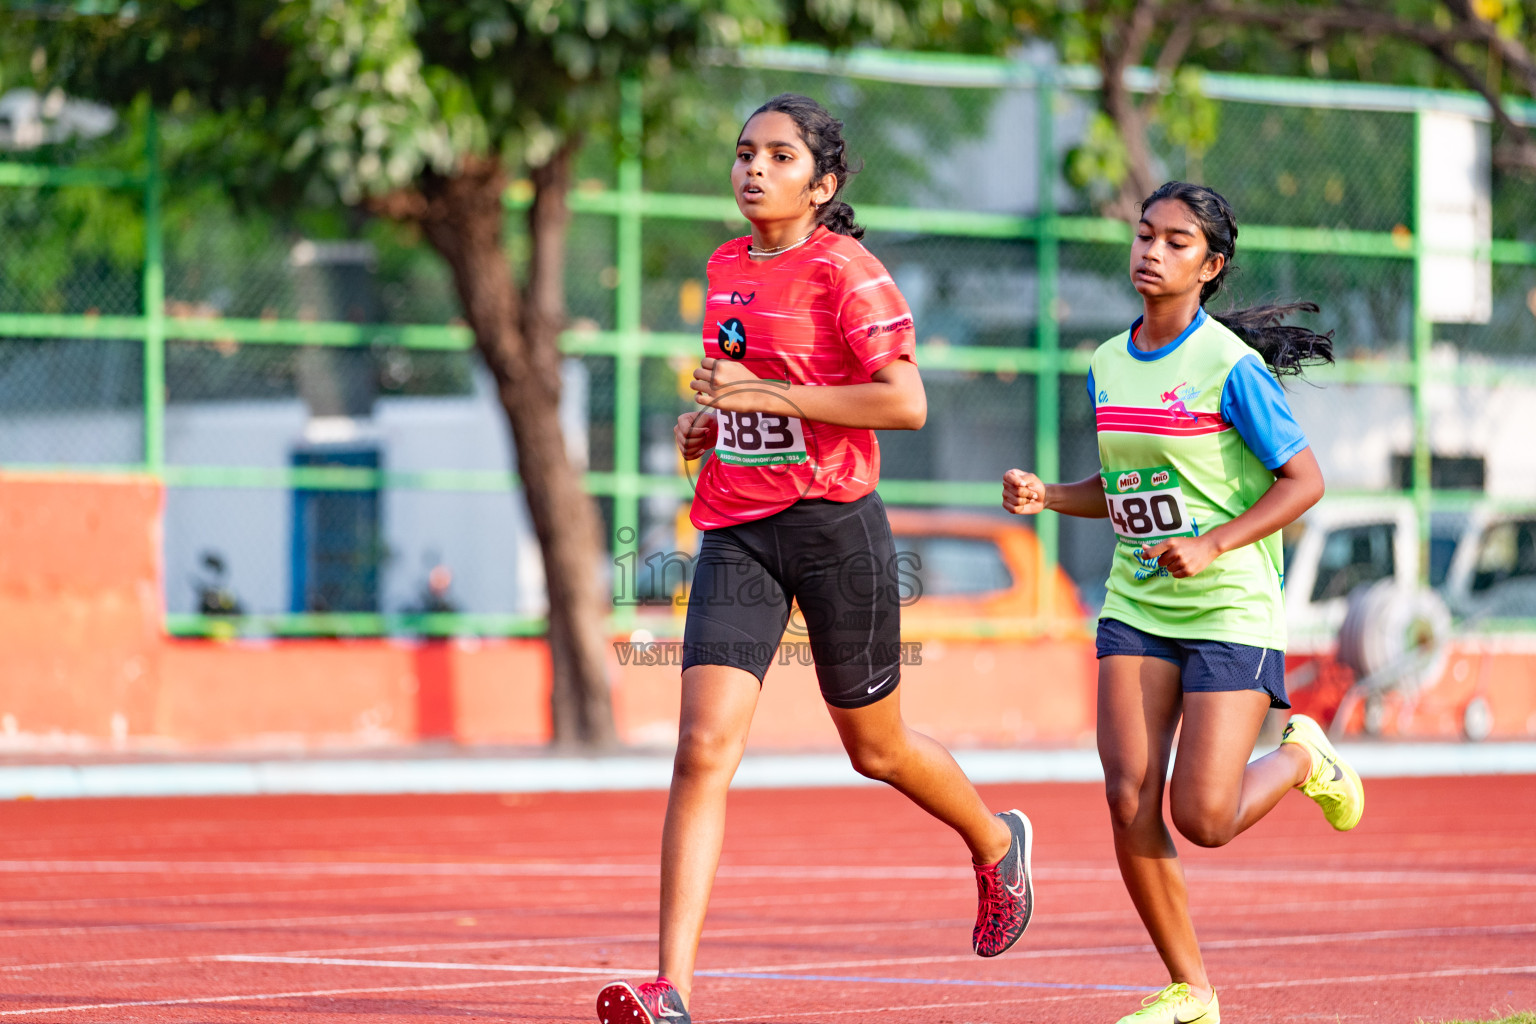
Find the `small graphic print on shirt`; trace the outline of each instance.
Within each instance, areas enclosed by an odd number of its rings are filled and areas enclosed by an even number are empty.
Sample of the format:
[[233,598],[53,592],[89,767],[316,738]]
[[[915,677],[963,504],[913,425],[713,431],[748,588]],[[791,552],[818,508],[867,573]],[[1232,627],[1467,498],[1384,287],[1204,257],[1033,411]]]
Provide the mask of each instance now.
[[755,299],[756,293],[755,291],[744,296],[738,291],[732,291],[730,302],[731,305],[740,304],[744,306],[750,304]]
[[910,330],[913,326],[913,320],[909,317],[883,325],[877,323],[866,328],[866,337],[872,339],[883,333],[891,333],[903,330]]
[[1198,421],[1199,417],[1187,409],[1186,402],[1194,400],[1202,392],[1185,383],[1181,383],[1170,390],[1161,394],[1161,400],[1177,418],[1186,418],[1191,421]]
[[1164,577],[1170,576],[1168,570],[1160,565],[1157,560],[1145,557],[1139,553],[1140,549],[1131,549],[1132,556],[1137,561],[1138,565],[1134,572],[1135,578],[1140,581],[1159,576]]
[[718,327],[717,339],[724,354],[733,359],[740,360],[744,358],[746,353],[746,334],[744,326],[740,320],[734,317],[721,322]]

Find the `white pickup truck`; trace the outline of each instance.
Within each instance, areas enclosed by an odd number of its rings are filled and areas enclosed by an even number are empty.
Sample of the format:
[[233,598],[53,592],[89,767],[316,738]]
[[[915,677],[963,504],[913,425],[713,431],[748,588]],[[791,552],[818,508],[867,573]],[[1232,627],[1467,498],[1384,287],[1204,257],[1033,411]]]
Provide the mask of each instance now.
[[[1536,646],[1536,505],[1487,503],[1431,514],[1427,579],[1434,592],[1425,592],[1420,582],[1420,535],[1414,506],[1404,497],[1327,499],[1285,532],[1285,601],[1290,635],[1287,682],[1298,707],[1332,722],[1336,732],[1360,729],[1369,734],[1446,735],[1451,721],[1464,738],[1483,739],[1496,730],[1515,735],[1536,733],[1536,714],[1529,713],[1534,674],[1526,663]],[[1516,683],[1490,689],[1491,678],[1514,671]],[[1495,668],[1514,657],[1520,664]]]
[[[1284,532],[1286,610],[1293,652],[1319,652],[1331,648],[1346,615],[1348,595],[1359,585],[1392,577],[1405,586],[1418,584],[1420,571],[1419,521],[1410,500],[1396,497],[1327,499]],[[1435,512],[1431,518],[1428,583],[1441,595],[1464,629],[1482,630],[1511,626],[1536,631],[1536,506],[1520,507],[1485,503],[1463,511]]]

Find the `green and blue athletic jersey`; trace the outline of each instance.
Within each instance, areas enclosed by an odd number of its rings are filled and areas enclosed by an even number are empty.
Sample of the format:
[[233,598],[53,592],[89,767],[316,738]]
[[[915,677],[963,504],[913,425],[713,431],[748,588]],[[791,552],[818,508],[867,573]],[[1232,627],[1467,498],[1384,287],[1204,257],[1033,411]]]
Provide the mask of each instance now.
[[1140,319],[1128,331],[1101,345],[1092,356],[1087,387],[1095,410],[1102,479],[1117,542],[1103,614],[1158,636],[1218,640],[1283,650],[1286,640],[1282,598],[1283,570],[1279,533],[1221,555],[1197,576],[1179,580],[1138,552],[1172,536],[1197,536],[1246,512],[1275,481],[1272,471],[1308,446],[1280,387],[1252,348],[1201,309],[1180,337],[1154,351],[1142,352],[1131,341]]

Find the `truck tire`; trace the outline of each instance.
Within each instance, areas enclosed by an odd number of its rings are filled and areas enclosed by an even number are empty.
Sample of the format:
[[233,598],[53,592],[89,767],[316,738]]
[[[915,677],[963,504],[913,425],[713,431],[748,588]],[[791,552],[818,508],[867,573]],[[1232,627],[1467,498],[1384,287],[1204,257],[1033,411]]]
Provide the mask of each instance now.
[[1338,658],[1356,674],[1357,686],[1369,693],[1395,691],[1410,696],[1434,684],[1443,673],[1449,653],[1451,615],[1441,596],[1427,589],[1403,586],[1390,579],[1358,587],[1349,596],[1346,616],[1338,636]]

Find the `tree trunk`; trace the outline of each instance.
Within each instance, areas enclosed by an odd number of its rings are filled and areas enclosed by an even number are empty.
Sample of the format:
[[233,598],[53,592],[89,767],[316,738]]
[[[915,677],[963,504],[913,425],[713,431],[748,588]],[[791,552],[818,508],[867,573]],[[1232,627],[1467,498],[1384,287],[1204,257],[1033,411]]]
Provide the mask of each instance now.
[[1152,154],[1147,138],[1148,112],[1137,104],[1125,82],[1126,70],[1141,57],[1156,25],[1157,0],[1139,0],[1128,19],[1111,37],[1104,40],[1100,57],[1102,109],[1113,119],[1126,152],[1127,174],[1115,199],[1102,211],[1105,215],[1134,222],[1138,219],[1140,202],[1155,188],[1152,175]]
[[606,621],[609,609],[599,570],[602,555],[596,507],[583,489],[580,472],[568,458],[558,413],[561,386],[558,338],[564,320],[563,293],[558,284],[563,258],[570,159],[574,146],[557,155],[558,167],[543,169],[534,214],[534,258],[526,296],[519,293],[502,245],[504,170],[495,158],[467,160],[455,175],[425,177],[411,214],[449,266],[477,348],[490,370],[509,421],[527,505],[543,558],[549,605],[549,641],[553,664],[552,713],[555,744],[610,747],[615,741],[606,657]]

